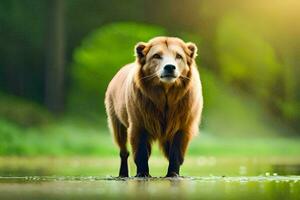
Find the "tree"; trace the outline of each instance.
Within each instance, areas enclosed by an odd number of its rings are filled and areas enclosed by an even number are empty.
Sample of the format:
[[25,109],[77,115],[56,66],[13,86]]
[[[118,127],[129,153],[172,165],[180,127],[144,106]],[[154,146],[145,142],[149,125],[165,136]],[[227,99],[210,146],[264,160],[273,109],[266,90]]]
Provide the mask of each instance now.
[[65,54],[65,45],[64,22],[64,0],[48,0],[48,20],[47,18],[48,29],[46,39],[47,47],[48,51],[46,57],[46,62],[45,97],[45,102],[49,110],[50,110],[56,113],[63,111],[64,101],[64,76]]

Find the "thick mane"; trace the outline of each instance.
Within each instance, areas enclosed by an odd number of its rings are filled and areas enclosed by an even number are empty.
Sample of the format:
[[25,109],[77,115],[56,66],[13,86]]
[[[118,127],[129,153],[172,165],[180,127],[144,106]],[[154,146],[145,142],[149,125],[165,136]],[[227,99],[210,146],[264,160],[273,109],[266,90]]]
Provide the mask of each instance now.
[[[168,138],[172,137],[175,132],[179,130],[181,125],[188,122],[190,112],[182,112],[185,110],[189,109],[186,105],[190,105],[192,90],[192,82],[193,78],[192,73],[193,70],[190,70],[185,78],[180,79],[177,83],[171,86],[167,91],[160,85],[152,84],[151,80],[141,79],[144,77],[141,69],[139,68],[133,81],[134,87],[134,91],[136,101],[135,104],[141,114],[142,120],[145,126],[150,133],[153,137],[153,139],[158,138]],[[186,119],[187,122],[180,122],[181,119]]]
[[189,70],[186,77],[180,77],[175,84],[174,84],[166,91],[163,87],[162,85],[158,85],[152,84],[152,79],[146,79],[142,71],[141,66],[137,68],[137,72],[135,74],[134,83],[144,96],[148,97],[153,103],[159,107],[164,107],[166,103],[169,106],[175,104],[182,98],[186,95],[192,83],[192,70]]

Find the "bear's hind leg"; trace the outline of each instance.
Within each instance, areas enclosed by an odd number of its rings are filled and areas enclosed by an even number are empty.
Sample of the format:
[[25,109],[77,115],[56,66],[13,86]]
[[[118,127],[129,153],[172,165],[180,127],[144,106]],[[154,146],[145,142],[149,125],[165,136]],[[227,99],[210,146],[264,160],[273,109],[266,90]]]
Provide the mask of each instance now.
[[119,177],[127,177],[129,176],[128,169],[128,162],[129,152],[127,149],[127,130],[125,126],[118,120],[117,116],[113,115],[110,115],[110,120],[112,129],[114,136],[114,138],[120,149],[120,154],[121,162],[119,172]]

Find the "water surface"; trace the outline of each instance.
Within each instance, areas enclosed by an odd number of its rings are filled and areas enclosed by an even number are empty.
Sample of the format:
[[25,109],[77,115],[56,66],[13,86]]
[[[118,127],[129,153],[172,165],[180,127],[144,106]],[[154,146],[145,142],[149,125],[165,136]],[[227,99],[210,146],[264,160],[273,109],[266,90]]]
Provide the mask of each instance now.
[[[299,159],[294,157],[253,158],[237,157],[196,157],[187,159],[182,169],[182,173],[185,177],[175,178],[165,178],[163,177],[167,164],[162,158],[153,158],[150,162],[150,168],[153,178],[124,178],[122,179],[114,177],[118,170],[118,158],[20,158],[16,157],[14,158],[1,158],[0,173],[0,199],[113,199],[163,199],[277,199],[300,199],[300,188]],[[130,162],[131,176],[135,172],[133,162]]]

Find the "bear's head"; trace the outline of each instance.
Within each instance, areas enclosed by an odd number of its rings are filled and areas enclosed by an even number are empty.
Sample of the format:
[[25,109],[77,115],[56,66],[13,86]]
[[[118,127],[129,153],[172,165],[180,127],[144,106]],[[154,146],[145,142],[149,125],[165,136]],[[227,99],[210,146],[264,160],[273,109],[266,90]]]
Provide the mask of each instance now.
[[186,43],[179,38],[171,37],[156,37],[147,42],[139,42],[135,47],[135,53],[137,62],[139,66],[139,80],[146,82],[150,82],[156,85],[179,85],[183,83],[181,82],[189,81],[191,77],[191,71],[192,67],[195,67],[195,58],[197,55],[197,48],[195,44],[190,42]]

